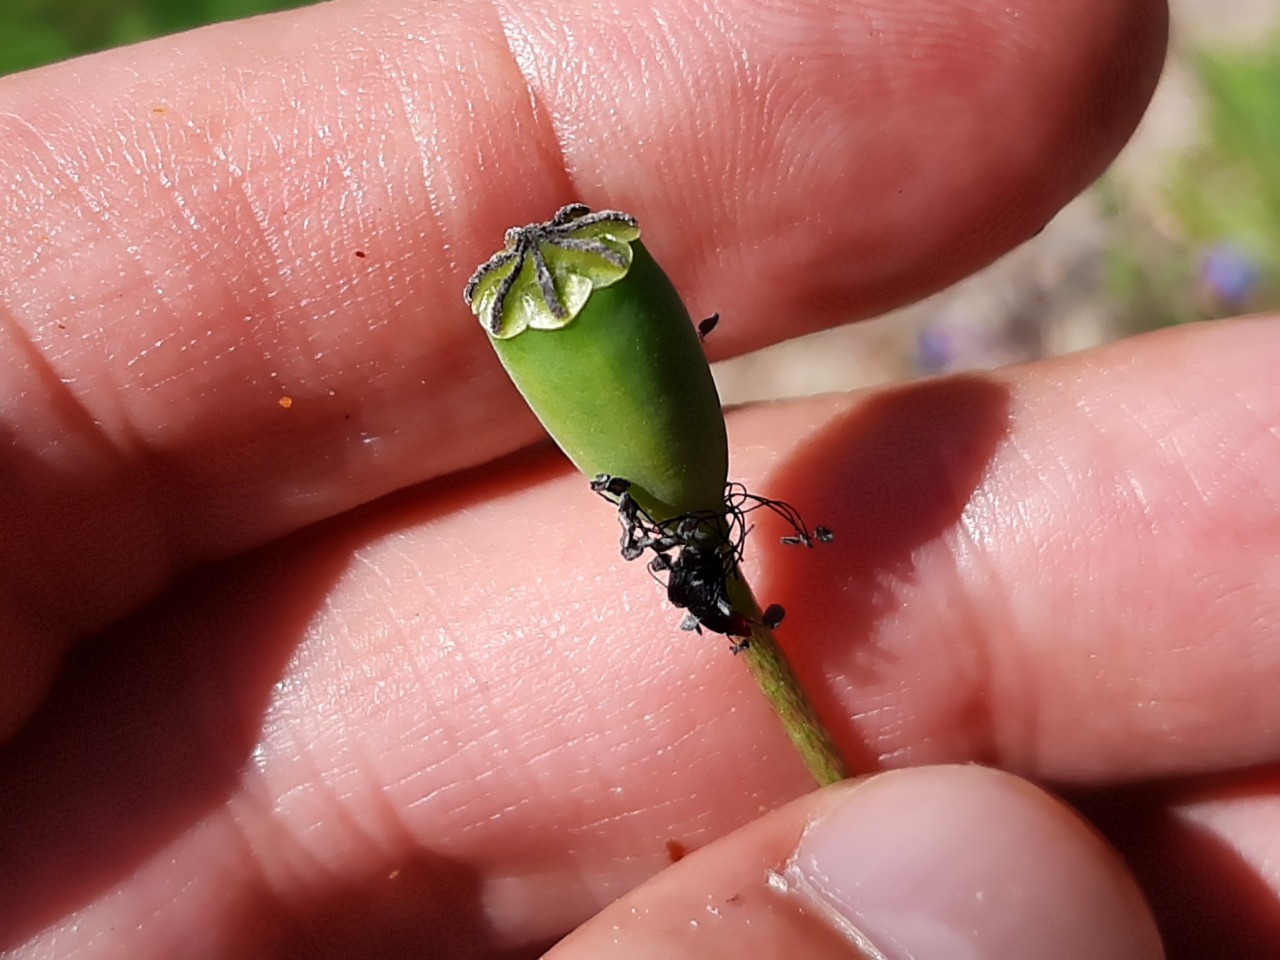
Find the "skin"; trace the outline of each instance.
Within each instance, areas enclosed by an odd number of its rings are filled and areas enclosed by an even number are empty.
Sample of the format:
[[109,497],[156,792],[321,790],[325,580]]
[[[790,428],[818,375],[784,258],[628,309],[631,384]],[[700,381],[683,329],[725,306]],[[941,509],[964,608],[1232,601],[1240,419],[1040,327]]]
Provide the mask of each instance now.
[[[855,937],[815,906],[815,882],[774,884],[844,842],[915,891],[1023,890],[985,956],[1030,956],[1053,915],[1097,936],[1085,956],[1159,957],[1153,913],[1170,957],[1260,956],[1280,933],[1280,848],[1277,540],[1280,518],[1276,318],[1177,329],[1061,360],[882,392],[752,408],[729,417],[734,476],[837,530],[837,542],[812,551],[777,545],[762,521],[748,562],[761,597],[787,606],[783,638],[845,751],[860,769],[918,768],[817,793],[724,646],[684,636],[647,576],[616,559],[617,521],[544,444],[459,297],[463,281],[503,232],[574,199],[621,207],[662,228],[652,246],[697,315],[725,317],[708,346],[719,357],[922,296],[1023,241],[1106,165],[1139,119],[1164,54],[1165,9],[1154,2],[921,3],[626,7],[602,17],[593,4],[345,3],[202,31],[0,81],[0,323],[3,508],[0,665],[0,947],[15,957],[529,956],[576,928],[556,956],[748,955],[766,941],[784,955],[858,956]],[[1056,785],[1127,856],[1147,903],[1109,846],[1031,781]],[[859,904],[865,935],[903,939],[906,921]],[[1017,776],[944,765],[977,760]]]

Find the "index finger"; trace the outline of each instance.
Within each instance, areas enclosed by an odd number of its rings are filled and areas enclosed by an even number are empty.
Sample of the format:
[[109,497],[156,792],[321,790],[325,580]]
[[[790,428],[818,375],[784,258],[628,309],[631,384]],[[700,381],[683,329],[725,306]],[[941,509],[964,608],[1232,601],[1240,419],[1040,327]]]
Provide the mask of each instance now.
[[207,30],[12,77],[0,84],[0,181],[4,181],[0,299],[5,494],[1,656],[16,657],[37,689],[62,644],[152,596],[183,565],[242,549],[414,482],[494,457],[538,436],[459,300],[461,282],[510,224],[538,218],[569,198],[631,208],[649,227],[653,246],[695,308],[726,314],[724,348],[739,350],[920,295],[969,271],[1033,232],[1107,161],[1135,124],[1158,72],[1164,41],[1164,5],[1096,0],[1069,8],[1042,0],[946,7],[804,2],[784,10],[747,3],[649,5],[605,10],[595,3],[495,5],[463,0],[422,5],[376,0],[332,5]]

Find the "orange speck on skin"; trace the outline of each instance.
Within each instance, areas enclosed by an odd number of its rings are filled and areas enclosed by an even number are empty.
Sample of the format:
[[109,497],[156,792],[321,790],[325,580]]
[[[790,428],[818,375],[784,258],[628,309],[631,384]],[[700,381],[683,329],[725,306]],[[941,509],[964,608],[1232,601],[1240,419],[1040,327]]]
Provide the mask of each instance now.
[[293,403],[293,398],[287,396],[283,396],[278,399],[279,406],[284,409],[289,409]]

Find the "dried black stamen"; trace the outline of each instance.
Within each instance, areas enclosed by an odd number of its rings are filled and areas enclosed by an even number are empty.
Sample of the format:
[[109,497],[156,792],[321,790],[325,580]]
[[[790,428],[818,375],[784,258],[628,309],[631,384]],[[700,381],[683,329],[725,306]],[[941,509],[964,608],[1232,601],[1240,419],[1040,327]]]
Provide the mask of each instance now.
[[[591,481],[591,488],[617,507],[622,534],[619,551],[626,561],[640,558],[648,549],[653,555],[646,567],[651,576],[666,588],[669,602],[688,611],[680,628],[701,633],[701,627],[735,638],[734,653],[746,649],[753,623],[734,609],[728,595],[728,583],[743,558],[746,538],[750,531],[745,516],[756,509],[769,509],[792,525],[795,535],[781,538],[783,542],[813,546],[815,542],[830,542],[834,534],[822,525],[810,531],[796,509],[787,503],[751,494],[739,483],[729,483],[726,488],[724,512],[689,512],[664,521],[657,521],[632,497],[630,480],[601,473]],[[786,613],[780,604],[770,604],[763,613],[760,623],[771,629],[781,623]]]

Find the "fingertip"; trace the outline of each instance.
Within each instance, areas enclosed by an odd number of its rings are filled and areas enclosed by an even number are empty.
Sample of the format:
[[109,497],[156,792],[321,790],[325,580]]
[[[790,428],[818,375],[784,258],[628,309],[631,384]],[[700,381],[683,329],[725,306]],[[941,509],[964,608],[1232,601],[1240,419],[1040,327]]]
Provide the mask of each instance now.
[[[569,175],[586,193],[602,192],[649,223],[671,224],[654,252],[671,265],[677,286],[704,298],[695,306],[733,318],[714,343],[713,351],[750,349],[778,339],[780,317],[792,334],[879,313],[950,284],[1028,238],[1104,169],[1133,132],[1154,88],[1166,47],[1167,12],[1164,0],[1096,0],[1071,6],[1044,0],[897,3],[876,0],[839,4],[816,0],[771,5],[725,2],[638,4],[600,18],[596,0],[499,4],[508,41],[557,138]],[[572,38],[591,37],[613,56],[584,58]]]
[[1138,889],[1121,861],[1073,811],[1046,793],[1015,777],[985,768],[956,766],[903,770],[812,794],[695,854],[607,909],[551,954],[558,960],[582,956],[652,956],[659,947],[667,958],[757,956],[766,943],[771,955],[929,960],[971,956],[999,960],[1091,958],[1095,960],[1159,960],[1163,955],[1156,927]]
[[1003,958],[1157,960],[1162,954],[1156,929],[1138,888],[1120,859],[1078,815],[1047,793],[1014,776],[974,765],[902,770],[872,779],[806,832],[788,871],[798,894],[887,956],[926,960],[965,956]]

